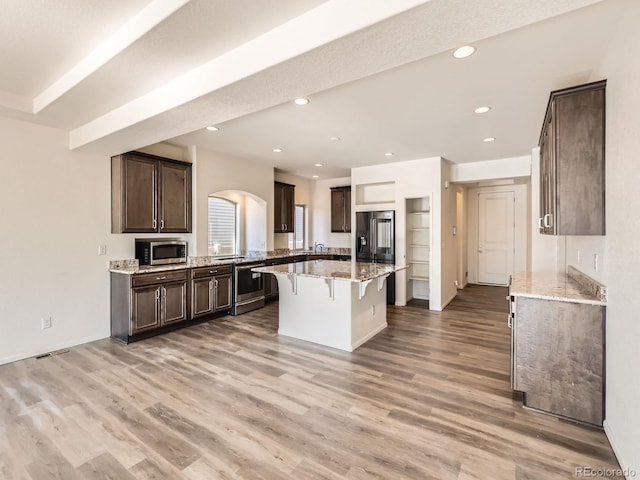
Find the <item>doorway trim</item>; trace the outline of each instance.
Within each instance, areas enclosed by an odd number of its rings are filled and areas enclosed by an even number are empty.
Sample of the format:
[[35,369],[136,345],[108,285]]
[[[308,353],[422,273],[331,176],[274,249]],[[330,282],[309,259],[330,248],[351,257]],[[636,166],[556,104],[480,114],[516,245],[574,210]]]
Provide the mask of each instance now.
[[478,187],[467,189],[467,239],[468,283],[478,284],[478,266],[477,261],[478,239],[478,192],[496,192],[515,191],[515,234],[514,243],[515,251],[513,271],[527,271],[530,245],[529,231],[530,231],[529,210],[530,201],[529,196],[530,185],[526,184],[513,184],[509,185]]

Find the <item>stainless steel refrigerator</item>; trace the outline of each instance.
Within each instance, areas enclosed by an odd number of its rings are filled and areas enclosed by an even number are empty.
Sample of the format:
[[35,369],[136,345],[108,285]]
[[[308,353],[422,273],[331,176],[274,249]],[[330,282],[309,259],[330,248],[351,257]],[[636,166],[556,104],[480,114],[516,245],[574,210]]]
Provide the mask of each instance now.
[[[395,264],[395,213],[393,210],[382,211],[356,212],[356,261],[363,262],[391,264]],[[395,303],[395,275],[393,274],[387,278],[387,301],[392,304]]]

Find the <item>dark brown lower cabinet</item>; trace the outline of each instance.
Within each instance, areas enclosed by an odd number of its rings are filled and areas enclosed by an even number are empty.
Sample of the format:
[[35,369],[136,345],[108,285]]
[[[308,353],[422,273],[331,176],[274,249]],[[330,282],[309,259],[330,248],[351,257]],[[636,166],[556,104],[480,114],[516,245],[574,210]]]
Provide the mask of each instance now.
[[212,314],[216,312],[228,310],[231,308],[232,296],[232,285],[231,266],[222,266],[195,268],[191,270],[191,318],[197,318]]
[[524,393],[523,398],[525,406],[593,425],[602,426],[604,418],[604,366],[605,306],[515,296],[513,300],[512,335],[512,388]]
[[180,270],[155,273],[129,275],[117,273],[111,273],[111,336],[126,342],[145,337],[189,319],[188,298],[188,279],[187,270]]

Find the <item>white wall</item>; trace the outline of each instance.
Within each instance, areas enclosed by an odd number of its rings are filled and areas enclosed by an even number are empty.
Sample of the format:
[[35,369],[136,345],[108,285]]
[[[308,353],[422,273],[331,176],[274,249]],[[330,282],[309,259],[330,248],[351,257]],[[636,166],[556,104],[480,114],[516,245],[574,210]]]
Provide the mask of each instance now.
[[[323,243],[326,247],[341,248],[353,248],[352,233],[331,233],[331,195],[330,188],[335,187],[351,185],[351,177],[341,177],[343,178],[323,179],[312,182],[312,207],[310,216],[311,222],[310,237],[309,239],[311,248],[316,243]],[[354,192],[352,192],[352,211],[355,200]]]
[[[66,132],[0,117],[0,135],[3,151],[3,173],[0,177],[0,224],[2,228],[2,247],[0,253],[0,364],[109,336],[110,287],[108,261],[112,259],[133,258],[135,235],[111,235],[110,194],[110,158],[68,150],[68,136]],[[41,330],[41,317],[52,316],[52,329]],[[107,245],[107,256],[98,256],[98,245]]]
[[468,188],[468,216],[467,220],[468,232],[468,282],[473,283],[478,283],[478,218],[479,210],[478,197],[479,193],[496,192],[513,192],[515,199],[515,232],[514,245],[515,249],[514,260],[514,271],[528,271],[527,259],[527,254],[529,234],[528,224],[529,220],[528,209],[528,185],[522,184],[472,188]]
[[[395,200],[390,202],[359,205],[353,202],[352,225],[355,221],[355,211],[392,209],[396,211],[396,265],[406,265],[406,199],[431,196],[432,246],[430,294],[430,309],[441,310],[452,292],[449,285],[443,286],[443,280],[448,283],[455,278],[456,262],[449,259],[448,248],[455,249],[455,242],[450,246],[443,247],[441,230],[443,206],[442,185],[442,165],[446,165],[439,156],[432,158],[399,162],[352,169],[352,199],[359,185],[387,182],[395,182],[394,189]],[[396,288],[396,304],[403,305],[406,301],[406,270],[397,273]],[[447,216],[445,220],[447,225],[453,225],[455,221],[455,189],[450,187],[454,208],[446,207]],[[448,263],[442,263],[442,248],[447,249],[444,256]],[[445,201],[449,202],[448,194]]]
[[[266,241],[265,247],[258,250],[272,250],[274,244],[273,221],[274,176],[273,167],[243,159],[200,148],[198,148],[194,160],[194,166],[197,172],[194,178],[194,233],[197,243],[197,252],[191,254],[202,256],[207,255],[207,223],[208,196],[213,193],[226,190],[233,190],[246,192],[255,196],[267,203],[267,220],[265,225],[266,231],[264,237]],[[257,243],[252,240],[251,245]]]
[[[625,9],[603,64],[594,71],[592,81],[607,77],[606,122],[606,237],[573,237],[568,240],[567,253],[568,264],[576,261],[577,250],[581,251],[580,269],[603,282],[608,288],[606,319],[606,409],[605,430],[623,468],[630,468],[640,475],[640,410],[637,405],[640,394],[640,377],[636,371],[640,361],[640,296],[637,291],[640,278],[640,252],[638,246],[640,235],[640,190],[638,186],[639,172],[640,132],[640,62],[629,56],[629,52],[640,50],[640,31],[637,27],[640,16],[640,1],[620,1],[620,8]],[[597,272],[592,266],[594,252],[602,256]]]
[[531,158],[528,156],[521,156],[499,159],[495,160],[452,165],[450,180],[454,182],[470,182],[491,179],[498,179],[522,177],[529,177],[531,174]]
[[449,181],[452,173],[452,165],[449,161],[442,159],[441,164],[441,203],[441,249],[440,253],[441,257],[441,308],[444,308],[457,294],[456,279],[457,281],[457,272],[458,244],[457,239],[453,234],[453,229],[457,222],[456,197],[457,190],[454,184]]
[[[295,204],[300,205],[304,205],[308,207],[307,211],[309,217],[311,214],[312,194],[312,181],[306,178],[289,173],[276,171],[274,174],[274,180],[289,184],[295,185]],[[284,249],[289,247],[288,243],[289,233],[274,233],[274,248],[279,249]],[[308,228],[305,241],[313,246],[312,235]],[[312,224],[308,221],[307,228]],[[273,229],[273,222],[270,227]]]

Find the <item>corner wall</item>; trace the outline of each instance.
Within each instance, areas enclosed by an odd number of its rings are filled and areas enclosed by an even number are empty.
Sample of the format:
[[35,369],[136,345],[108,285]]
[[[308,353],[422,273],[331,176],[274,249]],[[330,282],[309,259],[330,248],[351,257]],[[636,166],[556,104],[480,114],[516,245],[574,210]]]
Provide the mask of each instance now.
[[[314,243],[323,243],[326,247],[343,248],[353,248],[353,244],[352,240],[354,233],[331,233],[331,195],[330,188],[335,187],[351,185],[351,177],[341,177],[339,178],[317,180],[312,183],[312,208],[310,211],[311,235],[309,239],[310,246],[313,247]],[[354,193],[352,190],[352,212],[355,199]]]
[[[67,132],[6,118],[0,118],[0,135],[3,151],[3,172],[0,178],[0,223],[3,233],[0,263],[2,270],[0,277],[0,364],[107,337],[110,333],[110,277],[108,269],[109,260],[134,257],[134,234],[111,234],[110,194],[111,162],[109,157],[69,151]],[[42,330],[41,317],[52,317],[52,328]],[[98,245],[106,245],[107,256],[98,256]]]
[[[638,186],[639,171],[640,131],[640,63],[629,57],[629,52],[640,50],[640,31],[637,27],[640,16],[640,1],[620,1],[621,21],[616,29],[603,64],[595,71],[591,80],[608,78],[606,96],[606,237],[573,237],[567,242],[568,264],[577,260],[577,251],[581,250],[581,267],[589,274],[608,286],[608,298],[606,310],[606,411],[605,430],[622,467],[636,471],[634,476],[640,475],[640,410],[637,405],[640,394],[640,377],[636,371],[640,361],[640,295],[637,294],[640,268],[638,241],[640,237],[640,190]],[[598,270],[593,269],[593,256],[596,252],[602,256]]]
[[273,209],[274,187],[274,172],[272,167],[266,165],[204,149],[198,147],[194,164],[197,174],[194,175],[194,232],[197,244],[197,252],[191,254],[201,256],[208,255],[207,249],[208,221],[207,215],[208,209],[208,195],[220,191],[235,190],[249,193],[267,202],[266,243],[264,250],[272,250],[274,246],[274,237],[273,228],[274,214]]

